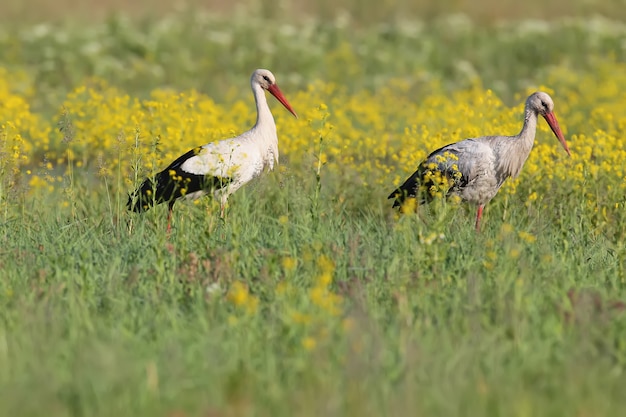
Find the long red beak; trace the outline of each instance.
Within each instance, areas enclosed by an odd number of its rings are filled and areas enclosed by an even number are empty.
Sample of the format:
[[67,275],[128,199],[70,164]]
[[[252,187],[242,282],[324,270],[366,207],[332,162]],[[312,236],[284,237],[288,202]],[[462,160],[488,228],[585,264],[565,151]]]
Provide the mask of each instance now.
[[273,84],[269,86],[268,91],[290,112],[297,118],[299,117],[297,115],[279,88],[276,84]]
[[551,129],[562,145],[566,151],[569,157],[571,154],[557,120],[553,112],[551,112],[544,115],[544,117]]

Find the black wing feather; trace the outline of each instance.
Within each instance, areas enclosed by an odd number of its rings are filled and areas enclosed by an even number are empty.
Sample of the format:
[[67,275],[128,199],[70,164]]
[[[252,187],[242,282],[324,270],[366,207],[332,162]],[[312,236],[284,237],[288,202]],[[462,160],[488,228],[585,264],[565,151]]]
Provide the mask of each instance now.
[[181,167],[185,161],[195,156],[200,152],[201,148],[194,148],[178,158],[162,171],[156,174],[154,178],[146,178],[141,185],[129,198],[127,205],[128,209],[139,213],[149,209],[154,205],[167,202],[171,207],[177,199],[192,193],[203,190],[214,190],[222,188],[232,180],[227,178],[194,174],[184,171]]
[[[420,164],[415,172],[400,186],[389,195],[388,199],[396,198],[392,207],[399,207],[405,202],[407,198],[417,198],[419,193],[419,204],[424,204],[432,200],[432,196],[427,192],[419,192],[420,186],[427,191],[431,186],[435,185],[432,180],[424,179],[427,172],[437,171],[441,173],[454,183],[448,192],[460,188],[467,185],[468,180],[463,176],[457,179],[459,171],[451,169],[456,161],[446,158],[446,161],[438,161],[437,156],[448,153],[459,156],[459,152],[453,149],[449,149],[450,145],[447,145],[434,151]],[[430,167],[433,162],[437,166],[433,169]]]

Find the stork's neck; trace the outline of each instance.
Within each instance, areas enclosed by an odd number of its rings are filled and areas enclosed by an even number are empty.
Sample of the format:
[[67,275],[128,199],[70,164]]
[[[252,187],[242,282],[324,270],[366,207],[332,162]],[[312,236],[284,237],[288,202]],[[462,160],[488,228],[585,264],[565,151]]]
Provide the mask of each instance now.
[[530,109],[529,110],[528,105],[525,109],[525,117],[523,126],[521,131],[518,136],[519,144],[522,145],[530,151],[533,145],[535,137],[538,118],[537,112]]
[[257,112],[257,120],[250,132],[254,132],[252,136],[261,148],[265,161],[272,170],[275,162],[278,162],[279,155],[278,146],[278,141],[275,123],[267,101],[265,93],[262,87],[258,84],[254,83],[252,87],[255,99]]
[[509,137],[513,140],[507,141],[499,160],[499,165],[498,170],[504,175],[503,179],[507,176],[511,176],[515,179],[519,174],[533,147],[537,123],[537,112],[530,110],[527,105],[525,112],[525,117],[523,126],[521,131],[517,136]]
[[257,119],[253,129],[257,130],[261,130],[272,129],[275,131],[275,123],[266,98],[263,88],[259,84],[255,83],[251,85],[252,87],[256,104],[257,114]]

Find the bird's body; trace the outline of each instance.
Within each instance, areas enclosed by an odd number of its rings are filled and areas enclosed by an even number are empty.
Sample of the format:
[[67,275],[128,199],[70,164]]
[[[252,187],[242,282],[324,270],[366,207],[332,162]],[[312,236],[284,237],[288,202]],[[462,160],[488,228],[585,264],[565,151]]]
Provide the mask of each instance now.
[[254,94],[257,110],[257,119],[253,128],[239,136],[207,144],[191,150],[178,158],[153,178],[147,178],[129,199],[128,204],[129,209],[138,212],[144,211],[156,204],[167,202],[169,206],[168,221],[168,231],[170,224],[169,219],[174,202],[180,199],[196,199],[210,193],[220,200],[222,217],[229,196],[243,185],[260,175],[266,167],[272,170],[279,157],[276,127],[263,90],[267,90],[272,94],[296,117],[295,113],[276,84],[273,74],[269,70],[258,69],[251,76],[251,86]]
[[544,117],[567,152],[570,153],[553,111],[553,101],[547,93],[537,92],[528,97],[526,102],[524,124],[520,133],[515,136],[489,136],[467,139],[445,146],[432,152],[419,166],[416,172],[388,197],[395,198],[393,207],[401,206],[408,198],[418,198],[421,204],[431,200],[433,191],[437,191],[442,184],[446,186],[448,195],[455,195],[468,202],[476,204],[478,208],[476,227],[478,231],[484,206],[495,196],[506,179],[510,177],[517,178],[533,147],[538,117],[539,114]]

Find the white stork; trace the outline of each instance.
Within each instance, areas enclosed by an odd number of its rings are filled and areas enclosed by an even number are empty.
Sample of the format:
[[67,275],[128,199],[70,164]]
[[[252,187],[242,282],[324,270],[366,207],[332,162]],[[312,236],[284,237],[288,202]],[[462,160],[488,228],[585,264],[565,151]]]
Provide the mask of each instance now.
[[260,175],[266,166],[272,170],[279,157],[276,126],[263,90],[268,91],[289,111],[297,118],[296,114],[276,84],[275,77],[268,69],[258,69],[253,72],[250,81],[256,104],[257,116],[255,125],[248,131],[239,136],[207,144],[193,149],[178,158],[153,178],[146,178],[142,184],[129,198],[127,205],[130,210],[141,213],[156,204],[168,202],[168,233],[170,229],[171,216],[174,203],[179,199],[196,199],[209,193],[213,193],[214,197],[220,200],[221,208],[220,216],[224,217],[225,206],[229,195],[254,178]]
[[555,103],[546,92],[535,92],[527,98],[525,105],[525,117],[521,132],[515,136],[489,136],[467,139],[445,146],[432,152],[419,166],[416,172],[411,176],[398,188],[391,193],[388,198],[396,198],[393,207],[401,206],[408,198],[419,198],[420,204],[432,200],[432,187],[438,188],[440,179],[446,179],[450,187],[447,196],[455,195],[466,201],[478,205],[475,225],[476,231],[480,231],[480,222],[484,207],[496,194],[506,179],[510,177],[517,178],[532,149],[539,115],[543,116],[569,156],[571,154],[553,111]]

